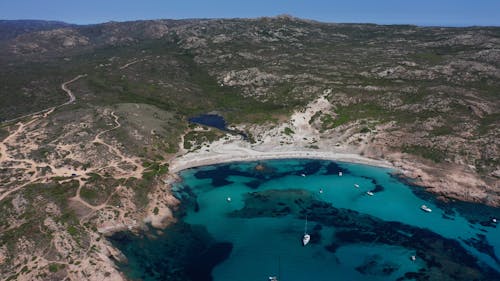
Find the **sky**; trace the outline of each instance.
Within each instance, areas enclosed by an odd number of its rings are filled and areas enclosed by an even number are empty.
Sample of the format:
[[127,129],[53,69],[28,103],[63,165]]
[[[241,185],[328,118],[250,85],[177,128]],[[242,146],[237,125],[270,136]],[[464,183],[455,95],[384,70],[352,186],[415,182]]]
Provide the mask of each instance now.
[[247,0],[243,1],[235,0],[100,0],[0,0],[0,19],[39,19],[64,21],[69,23],[84,24],[100,23],[111,21],[122,21],[146,19],[218,18],[223,18],[273,16],[281,14],[289,14],[297,17],[317,20],[327,22],[346,22],[392,24],[404,24],[450,26],[489,25],[500,26],[500,0]]

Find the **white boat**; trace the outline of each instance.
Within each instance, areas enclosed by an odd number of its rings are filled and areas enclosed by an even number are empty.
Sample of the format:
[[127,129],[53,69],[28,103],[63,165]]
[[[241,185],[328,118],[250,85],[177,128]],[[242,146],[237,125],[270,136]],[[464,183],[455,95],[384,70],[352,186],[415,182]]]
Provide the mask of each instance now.
[[278,275],[274,275],[274,276],[272,275],[268,277],[268,280],[271,281],[278,281],[278,277],[280,276],[281,267],[280,266],[280,258],[278,255]]
[[344,174],[341,172],[339,172],[338,175],[341,176]]
[[302,241],[304,247],[305,246],[310,242],[310,235],[308,234],[304,234]]
[[307,176],[303,173],[300,175],[303,177]]
[[359,188],[360,186],[358,184],[354,184],[354,187]]
[[226,200],[227,202],[231,202],[232,198],[231,200],[231,197],[227,197]]
[[428,213],[432,212],[432,208],[431,210],[428,206],[425,205],[423,205],[419,208],[422,208],[420,209],[426,212],[430,212]]
[[303,246],[305,246],[310,242],[310,238],[311,238],[309,234],[307,232],[307,217],[306,215],[305,227],[304,236],[303,234],[302,242]]
[[495,218],[493,218],[492,221],[493,223],[497,223],[497,219]]
[[410,259],[413,261],[417,260],[416,259],[416,256],[414,255],[412,255]]
[[319,190],[320,195],[321,194],[323,193],[323,189],[321,187]]
[[369,191],[367,191],[366,194],[370,196],[373,196],[375,194],[373,192]]

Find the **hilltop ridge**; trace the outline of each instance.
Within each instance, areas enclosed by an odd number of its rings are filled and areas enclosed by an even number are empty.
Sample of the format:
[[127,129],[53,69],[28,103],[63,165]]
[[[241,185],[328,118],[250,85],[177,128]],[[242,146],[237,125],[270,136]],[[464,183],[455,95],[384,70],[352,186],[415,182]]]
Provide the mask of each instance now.
[[[119,280],[123,278],[112,262],[124,258],[103,238],[112,231],[142,229],[148,222],[160,228],[176,220],[173,214],[180,202],[171,194],[170,184],[177,176],[168,169],[192,166],[196,159],[211,159],[215,155],[231,156],[278,155],[357,155],[351,159],[369,158],[374,163],[387,163],[443,199],[478,202],[492,206],[500,206],[500,27],[445,28],[404,25],[331,24],[280,16],[254,19],[201,19],[118,22],[82,26],[59,23],[18,22],[18,28],[10,30],[11,22],[0,21],[0,164],[0,275],[12,280],[44,280],[68,278],[72,280]],[[215,113],[224,117],[232,131],[244,133],[248,138],[225,131],[189,123],[188,118],[203,113]],[[68,102],[68,90],[74,98]]]

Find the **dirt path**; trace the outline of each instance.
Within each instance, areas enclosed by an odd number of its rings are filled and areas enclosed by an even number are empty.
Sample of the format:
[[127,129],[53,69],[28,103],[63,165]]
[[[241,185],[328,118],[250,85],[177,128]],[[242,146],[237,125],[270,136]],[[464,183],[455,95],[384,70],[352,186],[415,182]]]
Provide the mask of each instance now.
[[[46,163],[36,163],[33,159],[23,158],[17,158],[9,153],[9,147],[15,147],[17,144],[17,137],[27,132],[27,128],[35,122],[47,117],[57,108],[74,102],[76,99],[73,93],[67,87],[67,85],[87,75],[79,75],[72,79],[61,84],[61,89],[66,92],[69,98],[68,101],[60,105],[54,106],[34,113],[28,114],[5,122],[10,122],[27,118],[32,117],[32,119],[24,122],[18,122],[16,130],[10,134],[0,142],[0,165],[7,168],[6,162],[20,163],[9,167],[11,169],[24,169],[23,177],[28,180],[4,192],[0,189],[3,193],[0,194],[0,201],[7,197],[9,195],[32,183],[41,181],[47,177],[39,175],[38,168],[44,168],[49,167],[54,176],[68,176],[68,173],[71,174],[71,170],[64,168],[57,168]],[[26,175],[30,175],[27,178]]]
[[[41,136],[39,124],[58,108],[75,102],[76,98],[68,85],[87,75],[79,75],[74,78],[61,84],[61,89],[68,95],[68,99],[65,103],[10,120],[8,135],[0,143],[0,167],[10,170],[10,175],[0,179],[0,201],[30,185],[36,183],[51,182],[53,177],[63,177],[58,182],[78,181],[78,188],[75,195],[68,199],[88,210],[88,214],[80,218],[80,225],[93,233],[83,222],[90,217],[96,214],[117,214],[112,227],[121,226],[129,228],[138,223],[127,216],[128,212],[127,202],[123,205],[112,205],[111,202],[117,193],[127,192],[125,188],[119,184],[105,201],[97,205],[93,205],[82,199],[80,192],[86,183],[85,174],[109,168],[115,169],[117,178],[142,177],[143,170],[141,158],[126,155],[114,141],[104,137],[104,134],[122,127],[118,116],[113,112],[109,113],[114,120],[114,126],[95,135],[93,142],[100,144],[113,156],[109,163],[104,162],[104,167],[93,167],[87,169],[71,167],[63,163],[48,160],[39,162],[31,156],[32,152],[38,149],[37,139]],[[115,271],[114,265],[106,254],[100,253],[94,253],[96,247],[100,249],[110,249],[97,234],[92,234],[90,238],[90,244],[83,258],[77,260],[81,265],[70,264],[65,261],[48,259],[44,257],[29,261],[30,268],[41,268],[53,264],[64,265],[68,270],[68,280],[78,280],[87,279],[91,272],[98,271],[97,277],[92,280],[103,280],[105,275],[112,271],[113,280],[122,280],[121,275]],[[48,245],[47,251],[51,248],[60,253],[66,253],[73,248],[72,240],[64,229],[56,232]],[[54,144],[58,153],[68,159],[78,158],[80,156],[71,148],[75,146],[55,139]],[[27,274],[25,279],[22,275],[20,280],[32,280],[32,275]],[[125,66],[132,65],[135,61]]]
[[18,117],[8,120],[3,121],[2,123],[4,124],[13,122],[29,117],[41,114],[44,114],[44,117],[48,116],[47,115],[47,111],[49,114],[55,109],[61,107],[74,102],[76,99],[72,92],[66,86],[69,84],[74,82],[79,79],[87,76],[87,74],[82,74],[84,75],[79,75],[74,78],[73,79],[68,81],[61,84],[61,89],[68,95],[69,99],[68,101],[62,104],[45,109],[32,113],[31,113]]
[[121,70],[122,70],[130,66],[139,62],[144,61],[142,60],[135,60],[131,62],[124,65],[118,68]]
[[84,75],[79,75],[72,79],[62,84],[61,85],[61,89],[66,92],[69,97],[69,100],[65,103],[61,105],[57,106],[58,107],[73,103],[76,99],[74,95],[71,90],[67,88],[67,85],[72,83],[79,79],[87,76],[87,74],[82,74]]
[[[142,178],[142,174],[144,169],[140,163],[140,159],[134,157],[134,158],[125,155],[118,149],[114,146],[109,144],[102,140],[101,136],[106,133],[117,129],[121,127],[121,125],[118,120],[120,118],[113,112],[110,113],[114,117],[115,127],[112,128],[99,133],[94,137],[93,143],[97,143],[106,146],[111,153],[117,155],[121,160],[118,162],[111,162],[109,166],[113,167],[118,170],[126,174],[129,174],[130,177]],[[118,164],[124,162],[136,167],[133,173],[127,172],[120,168]]]

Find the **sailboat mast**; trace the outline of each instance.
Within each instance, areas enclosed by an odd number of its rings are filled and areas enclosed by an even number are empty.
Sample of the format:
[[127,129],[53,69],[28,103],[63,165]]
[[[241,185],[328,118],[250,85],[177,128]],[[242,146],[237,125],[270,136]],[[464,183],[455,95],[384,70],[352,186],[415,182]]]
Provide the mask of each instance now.
[[305,225],[304,234],[307,234],[307,216],[306,214],[306,218]]
[[281,269],[280,256],[278,256],[278,280],[281,280]]

